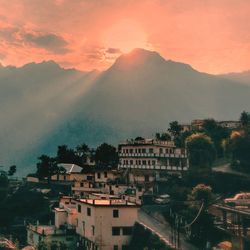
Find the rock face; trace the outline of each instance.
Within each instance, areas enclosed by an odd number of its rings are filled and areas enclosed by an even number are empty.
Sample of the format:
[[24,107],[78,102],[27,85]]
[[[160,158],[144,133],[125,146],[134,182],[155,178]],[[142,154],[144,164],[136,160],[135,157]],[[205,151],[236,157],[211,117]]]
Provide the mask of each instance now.
[[0,140],[1,144],[0,157],[0,165],[8,165],[13,164],[24,166],[24,172],[28,172],[29,168],[39,155],[43,153],[52,154],[56,149],[57,145],[64,144],[71,146],[84,142],[94,146],[104,141],[115,144],[124,139],[140,135],[149,137],[158,131],[163,131],[167,128],[170,121],[177,120],[181,122],[187,122],[196,118],[237,119],[243,110],[249,110],[250,86],[219,76],[210,75],[196,71],[189,65],[164,59],[158,53],[141,49],[135,49],[131,53],[121,55],[109,69],[103,72],[81,72],[73,69],[69,70],[64,69],[51,61],[38,64],[32,63],[21,68],[5,67],[0,67],[0,109],[1,121]]

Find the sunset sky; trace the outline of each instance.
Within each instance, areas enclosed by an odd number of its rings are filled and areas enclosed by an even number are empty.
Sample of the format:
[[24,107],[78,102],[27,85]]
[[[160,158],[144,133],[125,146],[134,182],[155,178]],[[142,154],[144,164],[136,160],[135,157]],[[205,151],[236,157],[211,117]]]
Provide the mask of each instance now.
[[73,67],[82,70],[90,70],[94,69],[103,70],[107,68],[112,64],[116,57],[137,47],[158,51],[164,58],[187,63],[191,65],[197,70],[212,73],[223,73],[250,70],[250,1],[246,0],[41,0],[0,0],[0,64],[20,66],[31,61],[39,62],[45,60],[54,60],[62,66],[68,68]]

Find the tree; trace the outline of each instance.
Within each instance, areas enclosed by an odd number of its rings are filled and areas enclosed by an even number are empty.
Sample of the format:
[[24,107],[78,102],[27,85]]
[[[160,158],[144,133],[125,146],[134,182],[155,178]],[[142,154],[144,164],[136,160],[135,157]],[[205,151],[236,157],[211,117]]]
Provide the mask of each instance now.
[[38,158],[39,162],[37,164],[37,174],[39,178],[43,178],[48,177],[48,183],[50,180],[51,176],[57,173],[58,169],[56,158],[50,157],[46,155],[42,155]]
[[206,168],[211,167],[212,163],[214,162],[216,153],[214,145],[212,141],[211,142],[211,138],[206,135],[200,133],[196,133],[188,137],[186,141],[188,153],[189,153],[189,158],[191,167],[197,169],[197,167],[200,168]]
[[10,166],[10,167],[8,171],[8,175],[10,176],[13,176],[16,171],[16,167],[17,166],[14,165]]
[[167,133],[161,133],[163,134],[157,133],[156,132],[155,137],[157,140],[166,141],[170,141],[171,140],[171,136]]
[[170,134],[174,136],[175,138],[180,135],[181,131],[181,125],[179,125],[178,121],[172,121],[174,122],[170,122],[168,132],[169,130]]
[[[211,214],[209,214],[207,210],[211,201],[213,196],[212,189],[211,187],[204,184],[199,184],[193,188],[190,195],[188,199],[190,203],[189,208],[187,212],[193,216],[192,220],[191,229],[191,238],[194,242],[199,244],[202,248],[206,245],[207,242],[211,240],[211,235],[210,235],[213,229],[213,218]],[[194,201],[194,203],[190,202]]]
[[112,146],[106,143],[102,143],[96,150],[95,155],[94,157],[97,165],[105,167],[109,166],[110,167],[115,167],[118,163],[118,154],[115,147]]
[[191,131],[185,131],[181,133],[179,133],[181,134],[174,139],[174,140],[176,147],[185,148],[186,146],[186,141],[187,137],[188,137],[193,134],[192,133]]
[[56,158],[58,163],[69,163],[81,165],[81,157],[77,155],[73,149],[67,147],[69,146],[65,145],[61,145],[59,146],[58,147],[57,154]]
[[215,146],[216,152],[218,157],[223,157],[224,153],[223,144],[223,140],[229,138],[230,132],[228,128],[225,128],[218,124],[217,123],[214,119],[206,119],[205,121],[204,119],[203,129],[204,133],[209,136],[212,140]]
[[249,126],[250,122],[250,114],[248,112],[244,111],[243,111],[240,116],[240,121],[242,126],[245,127]]
[[193,188],[190,195],[189,196],[189,200],[194,201],[200,201],[201,203],[204,202],[204,205],[207,206],[211,202],[212,198],[212,189],[211,187],[204,184],[199,184]]
[[3,173],[1,173],[0,176],[0,205],[2,201],[6,198],[8,191],[9,181],[7,175]]
[[238,136],[236,136],[232,137],[229,143],[229,150],[231,153],[232,158],[233,166],[238,168],[238,170],[244,170],[242,171],[250,172],[250,153],[249,155],[250,149],[250,135],[248,134],[238,134]]
[[91,153],[92,153],[89,147],[87,146],[89,145],[87,145],[83,143],[83,144],[77,146],[76,148],[76,152],[75,152],[78,157],[80,158],[81,164],[81,165],[85,165],[87,160],[87,158],[92,156]]

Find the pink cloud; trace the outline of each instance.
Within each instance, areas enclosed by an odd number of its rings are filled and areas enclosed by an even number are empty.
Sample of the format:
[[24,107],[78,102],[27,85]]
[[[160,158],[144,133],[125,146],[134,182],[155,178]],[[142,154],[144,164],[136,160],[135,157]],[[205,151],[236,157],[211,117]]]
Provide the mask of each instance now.
[[[127,41],[133,46],[132,36],[136,33],[142,33],[140,37],[135,39],[143,38],[141,43],[146,48],[148,43],[151,48],[160,52],[165,58],[185,62],[190,64],[199,70],[214,73],[246,70],[250,68],[250,19],[249,15],[250,9],[250,2],[243,0],[177,0],[173,1],[155,0],[102,0],[46,0],[42,1],[24,0],[16,0],[8,1],[0,0],[0,45],[1,63],[19,65],[32,61],[52,60],[85,70],[98,69],[104,69],[111,65],[119,54],[107,52],[109,48],[123,50],[116,45],[125,46]],[[129,23],[138,24],[138,32],[135,28],[131,34],[119,34],[119,39],[111,32],[119,30],[119,23],[129,19],[128,25],[133,26]],[[112,44],[112,34],[116,40],[116,44]],[[130,33],[129,26],[123,33]],[[112,26],[117,28],[112,30]]]

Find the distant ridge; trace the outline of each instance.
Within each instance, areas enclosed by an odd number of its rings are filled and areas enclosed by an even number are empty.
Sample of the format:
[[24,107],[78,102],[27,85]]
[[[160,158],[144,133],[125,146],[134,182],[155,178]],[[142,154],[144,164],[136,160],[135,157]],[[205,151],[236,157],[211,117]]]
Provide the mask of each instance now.
[[170,121],[189,121],[196,118],[214,118],[220,120],[232,120],[237,119],[243,110],[250,110],[249,98],[250,94],[250,86],[231,79],[199,72],[187,64],[164,59],[159,53],[142,49],[135,49],[130,53],[121,55],[110,68],[102,72],[83,72],[73,69],[68,70],[62,68],[53,61],[38,63],[31,63],[19,68],[12,68],[4,67],[0,68],[0,121],[0,165],[8,166],[14,164],[23,168],[21,172],[26,173],[35,167],[36,157],[44,153],[51,154],[55,152],[57,145],[64,144],[71,146],[85,142],[91,146],[95,146],[105,141],[109,143],[117,144],[121,140],[138,136],[154,136],[155,132],[166,130]]

